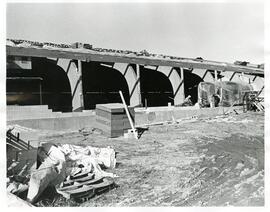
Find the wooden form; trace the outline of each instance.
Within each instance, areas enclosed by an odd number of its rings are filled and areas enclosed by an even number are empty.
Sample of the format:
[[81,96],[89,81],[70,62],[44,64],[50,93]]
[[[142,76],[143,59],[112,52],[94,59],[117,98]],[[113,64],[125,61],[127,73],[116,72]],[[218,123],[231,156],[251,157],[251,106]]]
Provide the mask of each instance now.
[[[121,136],[123,135],[125,130],[130,129],[131,127],[129,120],[124,108],[123,104],[119,103],[112,103],[110,104],[100,104],[96,105],[96,126],[104,132],[104,134],[110,137],[116,137]],[[134,121],[135,113],[134,108],[130,107],[129,110]]]

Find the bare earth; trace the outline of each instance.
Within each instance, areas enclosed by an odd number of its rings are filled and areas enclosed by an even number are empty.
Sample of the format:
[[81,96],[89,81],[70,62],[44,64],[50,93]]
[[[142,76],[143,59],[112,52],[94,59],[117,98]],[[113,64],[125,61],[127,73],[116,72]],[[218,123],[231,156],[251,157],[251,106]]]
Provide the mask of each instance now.
[[53,201],[43,200],[36,204],[40,206],[225,206],[229,205],[238,206],[264,206],[264,113],[247,113],[214,119],[195,119],[172,125],[153,126],[143,133],[139,140],[132,139],[126,139],[122,137],[113,139],[107,138],[93,130],[88,135],[77,132],[69,132],[56,135],[44,136],[41,140],[57,143],[68,143],[101,147],[111,146],[118,152],[116,169],[106,171],[113,172],[119,176],[116,180],[117,187],[110,191],[95,197],[86,202],[80,204],[66,200],[60,196],[56,196]]

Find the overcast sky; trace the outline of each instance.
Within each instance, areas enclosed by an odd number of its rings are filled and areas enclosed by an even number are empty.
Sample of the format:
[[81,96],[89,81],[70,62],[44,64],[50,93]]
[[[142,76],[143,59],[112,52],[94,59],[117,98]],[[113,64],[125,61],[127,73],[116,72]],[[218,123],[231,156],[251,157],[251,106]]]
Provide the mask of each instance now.
[[93,44],[96,47],[113,48],[118,49],[139,51],[145,49],[152,53],[166,54],[184,57],[201,57],[205,59],[232,62],[236,60],[244,60],[256,63],[263,63],[264,52],[263,50],[264,42],[264,9],[262,3],[169,3],[157,4],[143,3],[123,4],[125,3],[108,4],[34,4],[16,4],[12,3],[7,5],[7,38],[25,39],[34,41],[64,43],[81,42]]

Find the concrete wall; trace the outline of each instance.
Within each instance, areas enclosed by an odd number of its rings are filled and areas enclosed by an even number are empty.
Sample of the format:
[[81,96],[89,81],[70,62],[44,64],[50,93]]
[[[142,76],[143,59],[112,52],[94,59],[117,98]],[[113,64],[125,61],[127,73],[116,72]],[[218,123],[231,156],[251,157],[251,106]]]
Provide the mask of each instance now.
[[94,115],[91,115],[87,116],[78,116],[50,118],[30,119],[19,120],[7,121],[7,125],[19,125],[25,127],[34,129],[51,130],[57,131],[66,130],[78,130],[87,127],[94,127],[96,126],[95,121],[95,117]]
[[[34,116],[22,119],[18,115],[17,119],[8,120],[7,123],[9,125],[18,125],[29,128],[36,129],[60,131],[63,130],[77,130],[81,129],[85,127],[97,127],[95,119],[96,119],[94,111],[85,111],[87,112],[75,113],[50,113],[52,114],[50,118],[38,117],[38,113]],[[200,118],[201,117],[212,117],[223,114],[224,112],[228,111],[229,107],[205,108],[200,109],[193,107],[156,107],[147,109],[141,108],[135,108],[135,125],[137,126],[156,123],[158,122],[171,121],[179,119],[191,118],[195,116]],[[242,109],[242,107],[233,107],[236,109]],[[14,108],[13,110],[15,114],[16,113]]]
[[[152,124],[167,121],[172,121],[180,119],[186,119],[194,117],[202,118],[205,117],[214,117],[218,115],[221,115],[229,109],[228,107],[205,108],[198,109],[194,107],[171,107],[165,108],[159,107],[161,108],[149,108],[145,110],[136,111],[135,118],[136,125],[138,126],[146,124]],[[238,110],[242,110],[242,107],[233,107]]]

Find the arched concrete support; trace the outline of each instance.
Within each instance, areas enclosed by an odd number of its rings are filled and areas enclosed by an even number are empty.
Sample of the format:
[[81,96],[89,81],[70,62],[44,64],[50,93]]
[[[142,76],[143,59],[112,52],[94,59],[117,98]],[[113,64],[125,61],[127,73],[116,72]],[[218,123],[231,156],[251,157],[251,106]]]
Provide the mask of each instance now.
[[232,81],[236,76],[237,78],[236,73],[237,72],[224,71],[226,72],[222,72],[221,75],[223,75],[222,81]]
[[119,71],[125,78],[127,82],[129,90],[130,102],[130,106],[137,106],[141,104],[140,84],[140,78],[137,78],[135,71],[131,65],[126,63],[114,63],[113,68]]
[[207,70],[201,69],[196,69],[192,70],[192,73],[197,75],[201,77],[203,81],[208,82],[214,82],[215,80],[211,73]]
[[63,69],[66,73],[68,77],[70,83],[72,98],[72,111],[82,111],[84,107],[83,108],[83,103],[82,98],[83,100],[82,87],[82,76],[81,72],[77,67],[75,62],[69,59],[65,59],[59,58],[57,61],[57,65]]
[[224,72],[224,74],[226,77],[223,81],[241,82],[247,82],[247,84],[249,80],[248,79],[247,75],[241,73],[233,72]]
[[264,97],[264,78],[262,77],[257,76],[253,76],[253,80],[252,83],[251,83],[254,89],[254,90],[259,91],[260,95],[258,95]]
[[250,75],[242,73],[226,71],[224,72],[222,72],[221,75],[223,75],[222,81],[226,81],[239,82],[252,83],[254,76],[252,75]]
[[170,81],[173,88],[174,96],[174,105],[177,105],[183,103],[185,97],[184,92],[184,81],[183,70],[181,70],[181,77],[178,73],[173,67],[163,66],[158,66],[156,70],[162,73],[168,77]]

